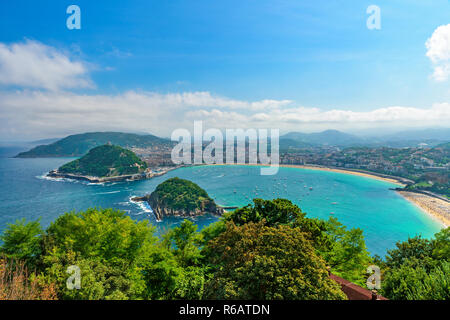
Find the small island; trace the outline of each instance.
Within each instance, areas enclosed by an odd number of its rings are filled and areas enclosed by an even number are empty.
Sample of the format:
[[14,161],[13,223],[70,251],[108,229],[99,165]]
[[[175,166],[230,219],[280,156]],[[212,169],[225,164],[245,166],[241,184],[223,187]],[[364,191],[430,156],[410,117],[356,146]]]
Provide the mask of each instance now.
[[143,197],[135,197],[130,200],[135,201],[145,201],[149,203],[155,215],[157,220],[162,220],[162,218],[169,216],[193,217],[206,214],[222,215],[224,213],[224,209],[216,205],[214,201],[208,195],[206,191],[193,182],[176,177],[167,180],[164,182],[158,185],[154,192]]
[[67,178],[87,181],[96,183],[101,182],[107,182],[129,180],[136,180],[145,179],[154,176],[148,168],[145,162],[143,161],[131,151],[118,146],[108,144],[93,148],[84,156],[78,159],[65,164],[56,170],[50,171],[47,176],[57,178]]

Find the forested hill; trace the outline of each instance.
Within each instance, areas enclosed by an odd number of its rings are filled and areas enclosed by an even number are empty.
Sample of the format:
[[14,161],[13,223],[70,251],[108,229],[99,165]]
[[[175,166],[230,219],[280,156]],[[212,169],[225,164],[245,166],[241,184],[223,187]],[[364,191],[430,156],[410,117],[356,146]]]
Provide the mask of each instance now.
[[202,208],[204,206],[204,202],[214,202],[208,195],[207,192],[196,184],[188,180],[182,179],[176,177],[167,180],[164,182],[158,185],[153,194],[157,196],[164,204],[173,209],[184,209],[193,210]]
[[19,153],[16,157],[21,158],[54,157],[75,157],[84,155],[91,149],[98,146],[104,145],[108,143],[126,148],[136,147],[141,148],[145,148],[161,146],[169,146],[173,143],[170,140],[157,137],[153,135],[142,135],[117,132],[94,132],[90,133],[71,135],[48,145],[40,145],[28,151]]
[[70,162],[62,166],[58,170],[59,173],[72,174],[87,176],[102,177],[107,177],[134,174],[144,172],[147,167],[148,166],[131,151],[118,146],[108,145],[104,145],[91,149],[86,155],[79,159]]
[[167,180],[157,186],[157,188],[151,194],[140,198],[139,197],[132,199],[136,201],[147,201],[150,205],[157,219],[160,220],[167,216],[195,216],[202,215],[207,213],[220,215],[224,213],[223,209],[219,207],[215,204],[214,200],[210,198],[206,191],[193,182],[176,177]]

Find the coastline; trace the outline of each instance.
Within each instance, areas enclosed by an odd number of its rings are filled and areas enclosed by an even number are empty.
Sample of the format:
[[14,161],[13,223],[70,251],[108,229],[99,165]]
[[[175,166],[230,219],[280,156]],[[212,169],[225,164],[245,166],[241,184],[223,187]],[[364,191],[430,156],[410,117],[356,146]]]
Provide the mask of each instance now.
[[46,174],[47,177],[56,178],[63,178],[84,181],[91,183],[103,183],[112,182],[133,181],[149,179],[160,176],[164,175],[168,172],[180,168],[180,166],[175,167],[170,167],[158,172],[147,172],[127,175],[106,177],[98,177],[86,176],[68,173],[61,173],[56,170],[52,170]]
[[[351,169],[337,168],[333,168],[320,166],[308,165],[298,165],[280,164],[279,167],[294,168],[306,169],[311,170],[316,170],[333,172],[347,174],[355,175],[365,177],[396,184],[402,187],[406,186],[405,180],[401,178],[384,175],[374,173],[359,171]],[[238,164],[212,164],[212,166],[229,165],[255,166],[268,166],[270,165],[254,164],[242,164],[236,163]]]
[[415,205],[439,222],[443,224],[445,228],[450,227],[450,203],[441,199],[424,194],[414,192],[397,190],[397,193],[404,197],[405,199],[409,201]]
[[[394,190],[399,194],[404,197],[404,199],[410,202],[419,208],[423,212],[433,219],[441,223],[446,228],[450,226],[450,203],[439,198],[430,195],[400,190]],[[402,187],[406,186],[405,180],[400,178],[383,175],[379,175],[375,173],[357,171],[340,168],[330,168],[321,166],[307,165],[294,165],[280,164],[279,167],[296,168],[314,170],[327,171],[360,176],[396,184]],[[260,164],[230,164],[234,165],[265,166]],[[229,164],[214,164],[217,165],[231,165]]]
[[300,168],[312,170],[316,170],[333,172],[353,175],[365,177],[396,184],[403,187],[406,186],[406,183],[398,178],[385,175],[379,175],[379,174],[360,171],[354,170],[352,169],[334,168],[320,166],[304,165],[285,165],[283,164],[279,167],[285,167]]
[[[441,223],[446,228],[450,226],[450,202],[441,199],[430,195],[408,191],[398,190],[394,190],[408,201],[412,203],[433,219]],[[285,167],[294,167],[308,169],[337,172],[340,173],[357,175],[388,182],[397,184],[402,187],[407,186],[404,182],[394,177],[382,176],[375,174],[337,168],[331,168],[311,166],[291,165],[279,165]]]

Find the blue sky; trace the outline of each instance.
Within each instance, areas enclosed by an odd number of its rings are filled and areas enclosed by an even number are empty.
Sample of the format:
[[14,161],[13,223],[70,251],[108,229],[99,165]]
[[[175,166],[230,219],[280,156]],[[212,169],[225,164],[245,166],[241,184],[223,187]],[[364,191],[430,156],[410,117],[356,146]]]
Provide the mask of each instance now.
[[[423,109],[450,101],[449,83],[447,79],[438,81],[432,76],[435,65],[427,55],[426,42],[439,26],[450,24],[450,5],[448,0],[385,0],[363,1],[359,0],[277,1],[207,1],[203,0],[189,1],[117,1],[30,1],[3,1],[0,5],[0,42],[8,48],[13,45],[33,41],[63,54],[72,62],[82,63],[85,68],[83,77],[93,85],[57,89],[59,94],[96,97],[120,97],[128,92],[146,95],[182,94],[203,92],[215,97],[250,103],[267,100],[292,102],[285,108],[317,108],[324,112],[338,110],[349,112],[366,112],[394,106]],[[20,90],[23,95],[38,94],[56,96],[55,90],[33,85],[3,81],[0,91],[9,98],[14,90]],[[66,26],[66,7],[76,3],[81,9],[82,30],[68,30]],[[367,7],[373,3],[381,8],[381,30],[370,30],[366,27]],[[1,133],[7,136],[15,136],[12,126],[26,126],[16,119],[4,118],[2,123],[10,127]],[[63,134],[63,129],[56,128],[44,130],[42,136]],[[261,114],[242,107],[236,116]],[[207,111],[225,112],[223,106],[212,103]],[[89,126],[69,128],[68,133],[97,126],[93,123]],[[322,126],[304,126],[306,131],[326,128]],[[330,123],[328,127],[346,129],[346,125]],[[40,125],[49,124],[51,117],[46,117]],[[36,131],[30,130],[25,136],[36,136]],[[363,129],[348,125],[349,130]],[[230,113],[223,118],[231,119],[234,114]],[[154,132],[160,129],[151,127],[148,131]],[[192,103],[186,104],[201,111]],[[0,108],[7,108],[0,100]],[[123,124],[117,124],[114,128],[122,128]],[[182,118],[190,111],[185,109]]]

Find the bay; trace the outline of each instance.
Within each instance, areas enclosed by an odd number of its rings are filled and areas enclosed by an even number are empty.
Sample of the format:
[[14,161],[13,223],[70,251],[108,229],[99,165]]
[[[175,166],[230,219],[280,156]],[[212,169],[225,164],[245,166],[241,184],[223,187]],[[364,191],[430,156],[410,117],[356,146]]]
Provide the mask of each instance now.
[[[73,159],[69,158],[50,158],[28,159],[0,158],[0,233],[9,224],[20,218],[31,220],[39,219],[44,228],[65,212],[85,210],[90,207],[114,208],[123,210],[132,218],[138,220],[148,219],[157,228],[157,232],[161,233],[182,222],[182,218],[172,217],[157,223],[148,205],[133,203],[130,199],[134,196],[140,196],[152,192],[158,184],[167,179],[175,176],[193,181],[206,190],[211,197],[221,206],[242,206],[250,203],[253,198],[273,199],[278,198],[286,198],[294,202],[310,217],[326,219],[332,216],[349,228],[359,227],[363,230],[367,245],[370,253],[384,256],[387,250],[395,247],[395,243],[417,235],[429,238],[441,229],[442,225],[389,188],[397,186],[392,183],[354,175],[324,171],[295,168],[281,168],[276,176],[260,176],[260,167],[244,166],[202,166],[181,168],[170,172],[166,175],[148,180],[105,184],[91,184],[84,182],[45,178],[46,173]],[[193,219],[200,229],[217,220],[215,216],[209,215]]]

